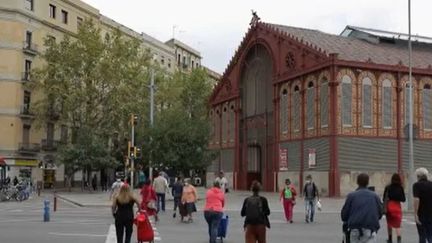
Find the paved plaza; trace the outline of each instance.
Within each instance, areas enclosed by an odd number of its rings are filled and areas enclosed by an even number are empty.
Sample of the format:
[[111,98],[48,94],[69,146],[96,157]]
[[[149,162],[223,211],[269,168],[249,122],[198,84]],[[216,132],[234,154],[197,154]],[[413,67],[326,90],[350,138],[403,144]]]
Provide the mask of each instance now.
[[[39,242],[50,243],[74,243],[78,242],[99,243],[109,243],[116,242],[113,220],[110,212],[108,194],[104,193],[72,192],[74,193],[59,193],[58,208],[57,212],[51,212],[51,221],[44,223],[42,215],[44,198],[50,199],[52,204],[53,195],[49,193],[43,195],[21,203],[13,202],[0,203],[0,243],[9,243]],[[323,211],[317,212],[315,224],[306,224],[303,219],[303,210],[301,198],[294,210],[294,224],[288,224],[284,219],[283,212],[276,193],[263,193],[269,200],[270,207],[272,212],[270,218],[272,228],[268,231],[268,242],[272,243],[287,242],[316,243],[314,242],[331,243],[341,242],[342,236],[341,232],[340,209],[343,203],[343,199],[323,199]],[[173,243],[208,243],[207,232],[207,225],[203,217],[202,210],[204,201],[200,200],[197,206],[199,211],[195,215],[194,223],[181,223],[178,218],[172,219],[172,200],[168,200],[166,213],[160,213],[160,221],[153,225],[156,232],[156,242]],[[227,195],[226,212],[230,218],[229,223],[228,235],[224,242],[229,243],[239,243],[244,242],[242,229],[243,221],[239,214],[243,199],[248,196],[249,192],[232,192]],[[412,215],[406,213],[403,225],[403,241],[409,243],[414,243],[418,241]],[[382,227],[379,232],[379,242],[385,242],[386,230]],[[199,196],[203,199],[205,191],[199,188]],[[385,221],[381,220],[382,226],[385,227]],[[135,238],[136,230],[133,235]]]

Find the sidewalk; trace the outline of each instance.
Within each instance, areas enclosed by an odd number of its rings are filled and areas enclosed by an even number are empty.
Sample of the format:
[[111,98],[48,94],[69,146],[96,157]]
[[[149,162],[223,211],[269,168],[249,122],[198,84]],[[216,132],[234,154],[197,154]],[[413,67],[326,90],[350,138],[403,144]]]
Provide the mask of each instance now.
[[[109,198],[109,192],[83,192],[79,191],[67,192],[58,192],[57,195],[60,199],[64,200],[81,207],[107,207],[111,206],[111,202]],[[226,199],[225,210],[230,211],[239,211],[241,208],[245,198],[252,194],[248,191],[232,191],[226,194]],[[339,213],[344,203],[344,198],[322,198],[321,202],[323,206],[322,212],[327,213]],[[266,197],[269,203],[269,207],[274,211],[283,211],[279,198],[279,193],[266,192],[262,192],[261,195]],[[198,209],[203,208],[206,189],[202,187],[197,187],[198,199],[197,205]],[[294,209],[295,212],[304,212],[303,199],[298,197],[297,201],[297,205]],[[168,204],[170,204],[173,199],[171,195],[167,195]],[[135,195],[139,196],[139,190],[135,190]]]

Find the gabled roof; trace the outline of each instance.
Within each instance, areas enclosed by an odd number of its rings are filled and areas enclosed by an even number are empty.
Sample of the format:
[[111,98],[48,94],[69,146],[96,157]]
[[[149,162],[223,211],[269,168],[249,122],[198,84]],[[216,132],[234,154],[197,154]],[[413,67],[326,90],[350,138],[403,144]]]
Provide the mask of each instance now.
[[[408,46],[405,41],[398,39],[383,38],[376,42],[369,41],[351,36],[345,36],[329,34],[316,30],[306,29],[280,25],[272,24],[265,24],[268,26],[277,30],[287,33],[305,41],[323,50],[328,53],[338,53],[338,59],[350,61],[367,62],[371,62],[379,64],[396,65],[403,65],[408,66]],[[412,66],[418,68],[428,68],[432,63],[432,44],[421,42],[413,42]]]

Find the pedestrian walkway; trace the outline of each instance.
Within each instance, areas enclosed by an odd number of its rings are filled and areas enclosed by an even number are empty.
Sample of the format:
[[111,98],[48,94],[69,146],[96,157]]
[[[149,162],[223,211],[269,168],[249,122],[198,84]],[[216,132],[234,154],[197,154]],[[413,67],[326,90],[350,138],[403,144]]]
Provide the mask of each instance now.
[[[116,243],[117,241],[115,226],[114,224],[111,224],[109,228],[105,243]],[[161,242],[162,240],[157,228],[153,219],[150,219],[151,225],[152,225],[155,237],[154,238],[154,242]],[[136,229],[134,225],[134,229],[132,237],[132,242],[136,242]]]

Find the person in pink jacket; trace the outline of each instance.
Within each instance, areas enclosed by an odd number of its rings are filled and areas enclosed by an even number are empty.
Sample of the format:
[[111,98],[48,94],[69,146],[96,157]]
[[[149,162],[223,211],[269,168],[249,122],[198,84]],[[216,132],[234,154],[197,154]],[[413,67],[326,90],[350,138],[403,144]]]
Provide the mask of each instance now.
[[223,214],[223,209],[225,200],[224,197],[224,192],[220,188],[220,183],[215,181],[213,187],[209,189],[206,193],[206,199],[204,211],[204,217],[208,224],[209,240],[210,243],[216,243],[216,239],[217,237],[219,224],[222,218]]

